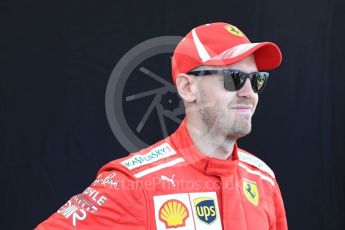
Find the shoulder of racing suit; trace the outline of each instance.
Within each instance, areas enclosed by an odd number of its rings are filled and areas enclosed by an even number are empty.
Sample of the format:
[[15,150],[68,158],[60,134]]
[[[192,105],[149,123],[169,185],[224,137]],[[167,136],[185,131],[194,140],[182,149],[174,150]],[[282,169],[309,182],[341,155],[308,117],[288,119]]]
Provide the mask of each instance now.
[[[276,179],[275,180],[275,175],[272,169],[263,161],[254,155],[242,149],[238,149],[239,164],[238,165],[245,170],[250,173],[259,175],[263,179],[267,179],[265,180],[269,182],[274,186]],[[258,169],[259,171],[256,170]]]
[[153,145],[134,153],[130,154],[126,157],[114,160],[105,165],[99,170],[98,175],[103,172],[115,170],[120,172],[126,175],[134,180],[138,179],[153,172],[173,165],[184,161],[180,154],[177,153],[175,149],[171,146],[169,142],[165,140],[160,141]]

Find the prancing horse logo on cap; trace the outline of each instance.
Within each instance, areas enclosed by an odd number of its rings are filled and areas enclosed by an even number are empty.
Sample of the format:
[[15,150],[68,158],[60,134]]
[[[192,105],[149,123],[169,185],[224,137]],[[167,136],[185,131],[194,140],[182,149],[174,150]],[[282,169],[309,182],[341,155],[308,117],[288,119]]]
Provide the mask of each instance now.
[[236,36],[243,37],[244,35],[237,27],[230,25],[226,25],[225,28],[228,32]]

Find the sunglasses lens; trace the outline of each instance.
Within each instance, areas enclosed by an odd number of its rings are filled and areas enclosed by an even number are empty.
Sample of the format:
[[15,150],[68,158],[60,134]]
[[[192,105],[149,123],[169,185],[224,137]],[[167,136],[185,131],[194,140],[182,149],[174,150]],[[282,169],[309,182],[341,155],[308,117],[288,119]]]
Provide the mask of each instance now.
[[233,75],[236,73],[226,72],[222,73],[224,74],[224,88],[229,91],[233,92],[236,91],[235,83]]
[[261,92],[263,90],[268,78],[268,73],[258,73],[254,75],[252,82],[253,90],[256,92]]
[[238,90],[242,88],[245,83],[246,79],[246,74],[242,72],[237,72],[237,74],[234,74],[233,78],[234,78],[236,90]]
[[224,75],[224,85],[226,90],[231,91],[236,91],[242,88],[245,82],[246,78],[245,73],[239,72],[240,71],[237,71],[233,72],[227,72],[223,73]]

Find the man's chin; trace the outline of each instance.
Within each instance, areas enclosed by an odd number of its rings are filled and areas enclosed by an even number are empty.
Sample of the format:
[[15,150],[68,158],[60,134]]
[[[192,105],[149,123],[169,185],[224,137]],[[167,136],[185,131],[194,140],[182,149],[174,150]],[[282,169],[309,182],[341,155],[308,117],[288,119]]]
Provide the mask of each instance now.
[[242,126],[243,127],[236,126],[238,127],[232,127],[232,128],[229,133],[229,136],[234,139],[238,139],[247,135],[250,134],[251,130],[251,125],[249,125],[244,127]]

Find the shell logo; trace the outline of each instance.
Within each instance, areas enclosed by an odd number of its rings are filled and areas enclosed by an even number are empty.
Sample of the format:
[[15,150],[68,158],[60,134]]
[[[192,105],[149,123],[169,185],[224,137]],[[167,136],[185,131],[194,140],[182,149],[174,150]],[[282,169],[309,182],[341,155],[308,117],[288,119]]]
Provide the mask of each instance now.
[[166,201],[161,207],[159,211],[159,219],[165,224],[166,228],[174,228],[181,227],[185,226],[185,222],[188,217],[189,217],[189,213],[187,208],[181,201],[173,199]]

